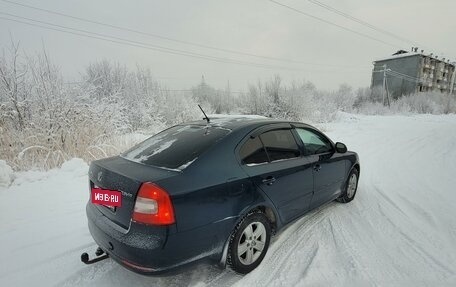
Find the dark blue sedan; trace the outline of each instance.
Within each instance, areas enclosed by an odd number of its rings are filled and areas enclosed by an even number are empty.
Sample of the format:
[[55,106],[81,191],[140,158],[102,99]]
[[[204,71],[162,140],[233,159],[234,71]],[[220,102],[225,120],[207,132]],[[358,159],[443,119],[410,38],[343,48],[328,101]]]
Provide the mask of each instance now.
[[[255,118],[232,117],[191,122],[175,126],[158,133],[119,156],[98,160],[91,163],[89,172],[91,196],[86,208],[90,232],[98,246],[97,255],[108,256],[127,268],[139,273],[150,274],[166,271],[203,258],[209,258],[228,265],[238,273],[248,273],[259,265],[265,256],[272,235],[286,225],[311,210],[333,200],[345,203],[350,202],[355,197],[360,171],[359,161],[356,152],[349,152],[343,143],[335,143],[314,127],[301,123]],[[87,263],[89,257],[82,259]]]

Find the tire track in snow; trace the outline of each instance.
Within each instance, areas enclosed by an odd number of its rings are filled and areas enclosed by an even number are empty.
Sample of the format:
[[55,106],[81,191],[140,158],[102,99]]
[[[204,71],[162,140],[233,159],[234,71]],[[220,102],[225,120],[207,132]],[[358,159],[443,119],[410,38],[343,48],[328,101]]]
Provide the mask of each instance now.
[[[342,268],[349,278],[356,278],[357,281],[363,282],[364,285],[374,286],[378,285],[373,275],[369,271],[364,262],[366,247],[366,242],[361,242],[364,244],[359,244],[359,241],[363,239],[363,236],[357,232],[352,233],[348,231],[350,226],[355,227],[360,224],[362,224],[364,232],[366,231],[366,218],[362,216],[358,209],[353,206],[355,205],[359,205],[359,202],[352,202],[347,205],[342,206],[343,208],[340,212],[328,218],[328,224],[332,238],[335,247],[332,251],[343,256],[340,259]],[[352,228],[351,231],[358,231]]]
[[[303,250],[304,254],[309,255],[298,264],[305,267],[303,270],[308,270],[317,253],[318,246],[317,242],[309,240],[312,236],[310,232],[326,218],[325,210],[329,209],[334,203],[330,203],[313,211],[309,214],[298,220],[280,232],[272,243],[265,258],[260,266],[249,274],[235,286],[243,286],[247,277],[253,277],[253,284],[256,286],[267,286],[275,278],[279,278],[283,274],[283,270],[287,270],[287,265],[296,265],[294,261],[290,263],[290,259],[295,257],[296,250]],[[268,276],[254,276],[259,273],[261,274],[265,273]]]
[[403,228],[397,225],[394,221],[390,219],[390,217],[383,212],[380,206],[379,210],[385,220],[390,223],[402,237],[405,241],[407,246],[415,250],[417,254],[421,256],[425,261],[429,262],[428,266],[438,266],[437,271],[443,270],[450,275],[455,275],[456,273],[452,270],[448,268],[445,264],[441,262],[434,256],[421,247],[421,243],[417,241],[403,231]]

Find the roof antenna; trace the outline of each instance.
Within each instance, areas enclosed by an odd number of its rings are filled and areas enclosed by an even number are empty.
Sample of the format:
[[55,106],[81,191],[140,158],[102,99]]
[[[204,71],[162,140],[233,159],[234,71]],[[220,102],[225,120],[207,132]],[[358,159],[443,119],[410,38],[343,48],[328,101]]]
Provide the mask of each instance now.
[[206,117],[202,118],[206,120],[209,125],[210,121],[210,120],[202,108],[201,105],[198,104],[198,106],[204,115]]

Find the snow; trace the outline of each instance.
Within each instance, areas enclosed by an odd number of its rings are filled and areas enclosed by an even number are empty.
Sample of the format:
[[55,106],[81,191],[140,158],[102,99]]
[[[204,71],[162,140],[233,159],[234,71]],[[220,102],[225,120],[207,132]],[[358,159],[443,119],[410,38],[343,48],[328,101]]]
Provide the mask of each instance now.
[[87,165],[82,159],[78,158],[74,158],[62,164],[60,171],[67,172],[72,172],[76,174],[85,174],[86,171],[87,173],[86,167]]
[[138,159],[141,158],[141,154],[150,146],[159,143],[162,139],[168,135],[169,134],[165,132],[160,134],[146,140],[140,143],[137,147],[127,151],[124,156],[132,160],[135,160],[139,162],[146,159]]
[[222,125],[231,122],[241,121],[250,120],[261,119],[265,119],[266,117],[258,115],[238,115],[232,114],[234,115],[224,114],[210,114],[208,116],[210,120],[211,124],[220,125]]
[[80,253],[89,251],[92,255],[96,248],[87,228],[85,205],[89,197],[87,173],[87,164],[77,158],[65,163],[62,168],[44,172],[17,172],[11,186],[0,190],[0,286],[303,286],[456,286],[456,205],[455,200],[456,172],[456,115],[368,116],[340,114],[338,122],[319,126],[335,141],[340,141],[359,153],[361,162],[361,177],[357,197],[350,204],[329,203],[298,220],[274,237],[265,259],[257,269],[245,276],[207,264],[192,265],[177,274],[151,277],[138,275],[123,268],[109,259],[90,266],[83,265],[79,260]]
[[152,153],[145,155],[141,155],[139,158],[137,157],[132,158],[131,160],[141,163],[143,163],[147,161],[150,158],[162,152],[170,147],[177,139],[173,139],[162,143],[155,149],[150,152]]
[[266,117],[259,115],[238,114],[237,114],[210,114],[207,116],[211,119],[209,120],[216,119],[237,119],[241,118],[246,119],[262,119],[266,118]]
[[379,62],[384,61],[395,59],[406,57],[419,55],[423,55],[424,57],[424,54],[417,52],[406,52],[408,53],[396,54],[398,55],[393,55],[386,57],[376,59],[375,62]]
[[185,169],[194,162],[197,158],[197,157],[184,164],[178,167],[177,170],[181,171]]
[[3,160],[0,160],[0,187],[8,187],[10,184],[13,178],[13,171],[11,167]]

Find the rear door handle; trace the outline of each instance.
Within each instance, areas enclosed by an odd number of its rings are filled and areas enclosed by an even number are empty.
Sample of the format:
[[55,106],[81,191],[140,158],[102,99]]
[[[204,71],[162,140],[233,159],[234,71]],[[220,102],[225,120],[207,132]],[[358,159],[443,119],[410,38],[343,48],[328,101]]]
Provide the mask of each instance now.
[[277,180],[272,176],[268,176],[268,177],[262,180],[263,183],[270,186],[271,185]]
[[318,172],[319,171],[321,170],[321,165],[319,164],[315,164],[317,165],[314,165],[313,169]]

